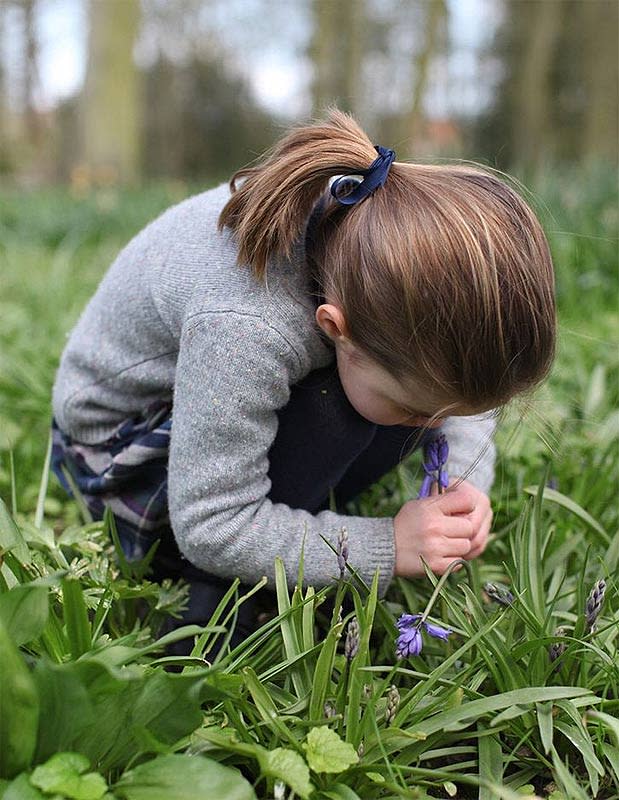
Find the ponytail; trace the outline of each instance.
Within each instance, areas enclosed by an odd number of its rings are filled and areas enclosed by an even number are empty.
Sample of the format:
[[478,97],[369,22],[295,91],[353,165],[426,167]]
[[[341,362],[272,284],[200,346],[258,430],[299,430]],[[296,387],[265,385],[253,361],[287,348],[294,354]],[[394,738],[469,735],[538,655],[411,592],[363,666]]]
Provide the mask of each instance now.
[[249,264],[258,278],[264,278],[268,260],[273,255],[290,256],[294,245],[301,235],[314,206],[327,187],[328,179],[339,174],[348,174],[367,168],[376,157],[376,151],[370,139],[351,117],[337,110],[332,110],[327,121],[294,129],[278,142],[259,165],[241,169],[234,174],[230,182],[232,196],[222,211],[219,220],[219,230],[229,226],[235,233],[239,250],[238,264]]
[[[399,380],[413,380],[429,389],[439,389],[446,399],[475,408],[492,408],[539,383],[552,364],[555,344],[555,309],[553,264],[546,237],[533,211],[515,189],[487,168],[472,164],[414,164],[394,162],[384,183],[370,196],[346,207],[329,197],[316,219],[306,259],[325,296],[343,310],[351,341]],[[351,117],[334,109],[326,121],[291,130],[259,165],[239,170],[231,180],[232,195],[220,215],[219,228],[230,227],[237,237],[239,265],[249,265],[258,278],[264,278],[269,259],[275,255],[290,258],[320,197],[325,197],[329,177],[366,172],[377,156],[372,142]]]

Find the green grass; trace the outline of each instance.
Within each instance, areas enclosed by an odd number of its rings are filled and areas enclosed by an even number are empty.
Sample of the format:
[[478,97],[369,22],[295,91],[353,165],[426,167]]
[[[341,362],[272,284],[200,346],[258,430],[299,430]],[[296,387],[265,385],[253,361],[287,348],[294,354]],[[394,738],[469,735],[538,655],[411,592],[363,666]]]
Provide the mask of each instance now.
[[[172,674],[157,632],[160,621],[183,604],[183,587],[148,583],[140,567],[119,561],[108,522],[84,524],[76,504],[67,501],[52,478],[45,493],[50,387],[64,339],[118,249],[146,222],[189,190],[177,185],[124,193],[112,189],[78,198],[62,190],[0,197],[0,490],[6,505],[0,508],[0,796],[10,800],[23,797],[111,798],[272,797],[284,787],[284,796],[322,798],[514,798],[534,795],[559,800],[619,797],[619,457],[617,258],[619,210],[612,170],[549,172],[540,179],[533,196],[549,236],[556,266],[560,319],[558,359],[548,382],[535,396],[506,409],[499,436],[500,455],[492,500],[496,513],[492,540],[483,557],[437,585],[435,579],[396,582],[383,602],[351,573],[332,590],[288,592],[279,566],[278,616],[234,651],[226,647],[211,668],[202,659],[216,638],[225,637],[233,618],[216,613],[206,630],[195,629],[195,651]],[[454,630],[447,643],[427,638],[420,656],[397,662],[394,657],[395,620],[400,612],[422,613],[436,590],[430,618]],[[358,499],[356,509],[372,515],[393,513],[416,492],[418,464],[414,457]],[[337,614],[345,595],[354,608],[360,631],[360,646],[352,661],[343,656],[343,642],[351,614]],[[596,630],[587,632],[584,612],[589,591],[602,578],[608,587]],[[508,607],[491,601],[483,586],[489,581],[508,587],[515,598]]]

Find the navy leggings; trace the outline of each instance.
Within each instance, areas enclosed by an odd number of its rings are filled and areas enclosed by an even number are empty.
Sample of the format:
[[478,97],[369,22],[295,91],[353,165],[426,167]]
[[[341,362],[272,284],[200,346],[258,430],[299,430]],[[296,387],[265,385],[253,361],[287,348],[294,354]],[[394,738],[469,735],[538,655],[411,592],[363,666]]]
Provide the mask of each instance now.
[[[401,461],[412,449],[420,444],[420,429],[403,426],[380,426],[366,420],[355,411],[344,394],[336,367],[332,366],[311,373],[292,389],[289,403],[279,413],[278,432],[269,454],[271,489],[268,497],[273,501],[314,513],[329,507],[332,491],[339,510]],[[206,624],[230,584],[196,568],[180,555],[170,533],[161,543],[154,565],[155,579],[166,577],[183,578],[190,583],[189,605],[181,620],[171,620],[166,630],[188,624]],[[270,593],[264,592],[241,606],[232,644],[242,641],[255,627],[258,611],[274,599]],[[180,642],[170,650],[177,654],[185,654],[191,648],[188,642]]]

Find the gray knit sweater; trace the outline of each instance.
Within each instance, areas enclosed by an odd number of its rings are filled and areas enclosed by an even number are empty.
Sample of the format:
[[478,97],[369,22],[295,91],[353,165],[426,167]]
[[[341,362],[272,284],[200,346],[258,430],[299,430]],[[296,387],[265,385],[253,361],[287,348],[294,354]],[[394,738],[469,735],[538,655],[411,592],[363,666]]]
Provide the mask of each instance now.
[[[289,582],[294,583],[303,541],[306,582],[315,586],[326,585],[337,573],[336,559],[320,535],[334,543],[343,524],[348,528],[350,560],[367,582],[379,568],[381,593],[392,579],[395,557],[393,519],[343,516],[326,510],[316,515],[269,501],[268,453],[277,431],[277,411],[288,402],[291,387],[311,371],[334,362],[334,351],[315,326],[313,302],[301,244],[291,259],[271,261],[266,284],[258,283],[249,269],[236,266],[237,251],[231,232],[218,233],[217,218],[230,193],[225,185],[188,199],[164,213],[128,243],[110,268],[70,336],[59,367],[53,393],[53,412],[60,428],[80,443],[97,444],[110,437],[120,423],[157,401],[172,400],[174,409],[169,464],[169,502],[171,523],[181,551],[195,565],[211,573],[252,583],[265,574],[272,582],[275,556],[283,557]],[[492,418],[451,418],[444,423],[451,445],[450,472],[461,475],[483,454],[468,478],[487,492],[493,479]]]

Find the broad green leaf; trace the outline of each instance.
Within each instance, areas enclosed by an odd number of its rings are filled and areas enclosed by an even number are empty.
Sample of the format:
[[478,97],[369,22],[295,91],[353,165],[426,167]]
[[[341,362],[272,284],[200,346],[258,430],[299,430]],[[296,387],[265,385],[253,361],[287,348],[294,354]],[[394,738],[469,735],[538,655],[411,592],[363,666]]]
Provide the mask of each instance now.
[[597,794],[598,782],[598,775],[603,776],[605,771],[601,763],[595,754],[593,748],[593,744],[588,734],[584,735],[576,726],[566,723],[561,720],[555,720],[554,724],[555,728],[559,731],[573,744],[584,760],[590,782],[594,794]]
[[259,758],[260,767],[264,775],[277,778],[283,781],[297,794],[304,800],[308,799],[313,789],[310,779],[309,768],[300,754],[293,750],[282,748],[277,748],[271,751],[266,752],[264,756]]
[[[484,730],[483,726],[478,723],[478,770],[480,779],[489,783],[498,783],[502,782],[504,768],[501,743],[497,735],[488,735]],[[494,800],[493,794],[482,784],[479,790],[479,800]]]
[[320,793],[331,800],[362,800],[358,794],[353,789],[346,785],[341,783],[337,783],[330,786],[328,790],[324,790]]
[[615,776],[615,780],[619,781],[619,749],[603,741],[602,746],[603,752],[610,764]]
[[78,580],[69,577],[62,579],[63,610],[67,634],[70,644],[72,658],[77,659],[90,649],[92,638],[90,625],[82,588]]
[[[608,534],[600,524],[586,511],[569,497],[556,490],[544,486],[543,493],[543,499],[557,504],[567,509],[601,535],[605,544],[610,544],[610,538]],[[538,487],[529,486],[524,489],[527,494],[537,495]]]
[[514,705],[527,703],[532,705],[537,702],[566,698],[587,696],[596,699],[588,689],[577,687],[528,687],[464,703],[460,707],[439,713],[417,724],[414,729],[420,733],[427,735],[440,731],[447,727],[458,723],[471,722],[486,714]]
[[545,753],[549,755],[553,741],[553,706],[549,701],[544,703],[536,703],[537,720],[542,744]]
[[90,765],[89,760],[81,754],[73,752],[61,752],[54,755],[44,764],[35,768],[30,779],[32,784],[41,789],[47,794],[59,794],[71,800],[101,800],[107,790],[107,783],[99,773],[92,772],[84,775]]
[[44,795],[35,787],[30,782],[28,773],[20,773],[6,788],[4,792],[0,794],[1,800],[50,800],[49,796]]
[[611,733],[613,736],[615,741],[615,745],[619,747],[619,719],[606,713],[594,709],[587,711],[587,718],[591,718],[596,719],[603,723]]
[[531,711],[530,708],[522,705],[515,705],[507,708],[491,720],[491,727],[495,727],[501,725],[506,721],[517,718]]
[[61,664],[54,664],[42,659],[37,664],[32,674],[38,689],[41,707],[36,755],[36,762],[40,763],[59,751],[76,750],[83,731],[94,728],[100,721],[95,716],[90,698],[84,684],[76,673],[73,663]]
[[171,754],[158,757],[136,767],[123,775],[113,789],[115,795],[126,800],[196,800],[196,798],[219,798],[227,800],[256,800],[255,792],[246,779],[236,770],[204,757]]
[[194,674],[179,675],[163,672],[156,672],[149,675],[135,703],[132,714],[133,724],[146,728],[158,739],[168,744],[172,744],[195,730],[202,723],[203,715],[201,709],[200,692],[202,677]]
[[35,751],[39,718],[39,699],[35,683],[19,651],[10,638],[4,626],[0,620],[0,778],[12,778],[30,766]]
[[33,586],[28,583],[14,587],[11,591],[0,594],[0,619],[4,624],[9,635],[15,644],[19,646],[32,641],[40,636],[44,629],[48,618],[48,590],[41,586]]
[[306,741],[303,745],[310,768],[316,772],[339,773],[345,771],[350,766],[358,762],[359,758],[355,749],[350,743],[342,741],[338,734],[326,726],[312,728],[308,734]]

